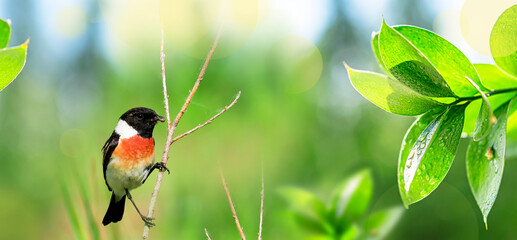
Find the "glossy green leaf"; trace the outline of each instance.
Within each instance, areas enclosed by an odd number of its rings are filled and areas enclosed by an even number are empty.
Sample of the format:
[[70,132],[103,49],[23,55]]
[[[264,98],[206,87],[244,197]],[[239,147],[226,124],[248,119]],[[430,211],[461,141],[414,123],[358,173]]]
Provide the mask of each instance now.
[[472,141],[467,152],[467,171],[469,183],[477,203],[481,210],[486,225],[487,223],[487,217],[493,205],[497,195],[501,181],[503,171],[506,145],[506,125],[509,106],[509,102],[496,109],[494,113],[497,118],[497,122],[488,136],[477,141]]
[[491,90],[502,89],[513,88],[517,88],[517,78],[507,74],[501,71],[496,65],[488,64],[474,64],[475,67],[481,79],[482,84],[487,88]]
[[7,46],[10,38],[10,34],[11,30],[9,22],[4,20],[0,19],[0,49],[8,47]]
[[371,46],[377,61],[384,71],[389,74],[390,73],[383,61],[381,55],[380,56],[379,43],[379,34],[378,32],[374,32],[373,34],[372,32],[372,37]]
[[486,95],[476,83],[471,80],[472,79],[466,78],[476,89],[479,93],[481,97],[482,102],[476,123],[474,130],[473,137],[474,140],[477,141],[482,138],[489,134],[490,131],[493,124],[495,124],[495,116],[493,116],[492,108],[488,99]]
[[400,193],[405,206],[407,206],[424,198],[432,192],[440,183],[446,175],[453,161],[460,138],[464,120],[464,115],[465,105],[451,107],[437,117],[435,113],[427,113],[420,117],[410,128],[406,134],[402,146],[399,158],[398,177],[398,181]]
[[[473,135],[474,130],[480,109],[482,101],[483,100],[479,99],[474,101],[469,104],[465,111],[465,119],[463,131],[466,135],[471,136]],[[510,92],[506,93],[494,95],[488,98],[490,105],[493,109],[497,109],[500,106],[505,103],[509,100],[516,96],[516,92]]]
[[302,189],[293,187],[284,187],[279,190],[279,192],[284,199],[286,199],[290,207],[290,209],[295,215],[297,221],[305,226],[314,226],[311,228],[318,229],[326,229],[325,225],[326,225],[328,215],[325,204],[315,196],[312,193]]
[[504,71],[509,74],[517,77],[517,5],[513,5],[502,13],[497,20],[492,30],[490,38],[490,46],[492,55],[497,65]]
[[365,71],[354,70],[345,65],[348,71],[350,80],[355,89],[364,97],[377,106],[385,110],[396,114],[413,116],[422,114],[430,109],[444,107],[444,104],[437,102],[418,93],[397,81],[384,75]]
[[495,123],[491,108],[488,102],[483,100],[481,105],[476,123],[474,130],[473,137],[474,141],[477,141],[483,138],[490,133],[491,128],[494,123]]
[[482,90],[486,90],[483,86],[474,66],[462,52],[452,44],[438,35],[428,30],[412,26],[397,26],[393,28],[403,36],[422,53],[425,57],[435,68],[443,78],[452,91],[458,96],[463,97],[469,97],[475,95],[478,91],[467,81],[466,77],[468,77],[479,86]]
[[400,206],[396,206],[398,207],[393,207],[376,212],[369,216],[365,222],[364,228],[368,235],[370,239],[384,239],[389,233],[396,225],[401,218],[404,212],[404,208]]
[[334,215],[338,224],[342,223],[346,224],[347,223],[354,222],[364,214],[369,206],[373,191],[373,179],[369,170],[363,170],[353,175],[344,181],[336,190],[332,198],[331,207],[331,211]]
[[0,50],[0,91],[4,89],[8,85],[16,78],[21,71],[25,64],[26,55],[26,51],[28,42],[16,47],[3,49]]
[[434,97],[454,97],[455,95],[451,90],[444,79],[436,69],[420,51],[397,31],[390,27],[383,21],[379,37],[379,49],[382,60],[384,64],[391,74],[399,81],[410,88],[423,95]]

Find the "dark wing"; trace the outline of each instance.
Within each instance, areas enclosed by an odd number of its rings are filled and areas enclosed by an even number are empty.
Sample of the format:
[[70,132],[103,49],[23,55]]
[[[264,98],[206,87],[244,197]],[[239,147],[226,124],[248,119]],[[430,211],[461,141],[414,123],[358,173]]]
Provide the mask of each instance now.
[[106,184],[109,190],[111,191],[111,189],[106,180],[106,170],[109,163],[111,159],[112,154],[118,144],[119,140],[119,135],[114,131],[111,136],[106,142],[102,148],[103,156],[103,173]]

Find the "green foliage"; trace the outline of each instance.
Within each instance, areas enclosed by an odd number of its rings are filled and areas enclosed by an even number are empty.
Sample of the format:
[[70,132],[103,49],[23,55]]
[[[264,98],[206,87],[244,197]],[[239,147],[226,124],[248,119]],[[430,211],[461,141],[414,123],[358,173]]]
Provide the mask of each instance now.
[[461,105],[452,107],[439,115],[434,115],[434,113],[428,113],[418,119],[409,130],[405,137],[399,159],[398,176],[400,193],[402,197],[403,203],[407,206],[424,198],[432,192],[440,183],[447,173],[452,163],[460,137],[464,119],[464,113],[465,105]]
[[476,123],[474,130],[473,137],[473,141],[478,141],[483,138],[488,134],[489,134],[491,127],[492,126],[494,122],[492,121],[493,117],[492,111],[488,100],[485,100],[485,98],[483,98]]
[[25,64],[26,56],[26,52],[28,45],[28,41],[16,47],[6,48],[10,38],[11,31],[9,22],[4,20],[0,19],[0,91],[4,89],[8,85],[16,78],[23,68]]
[[373,180],[369,170],[364,170],[356,173],[344,181],[335,189],[328,207],[313,194],[305,190],[292,187],[280,189],[281,195],[286,199],[290,206],[290,212],[298,227],[309,234],[309,239],[332,239],[336,240],[355,239],[362,239],[367,238],[374,239],[385,235],[390,231],[401,216],[401,207],[395,207],[381,210],[372,214],[367,214],[373,192]]
[[6,48],[8,44],[10,37],[10,33],[11,31],[9,22],[4,20],[0,19],[0,49],[2,48]]
[[481,78],[482,85],[491,90],[500,89],[511,88],[517,86],[517,77],[510,76],[500,70],[496,65],[488,64],[474,64],[475,67],[478,73]]
[[369,206],[373,189],[372,177],[370,171],[364,170],[353,175],[338,187],[333,195],[330,210],[334,214],[338,224],[344,225],[349,222],[354,222],[364,214]]
[[366,98],[373,103],[383,109],[390,112],[402,115],[409,115],[409,116],[422,114],[430,109],[443,106],[444,105],[424,96],[416,92],[407,86],[390,77],[372,72],[360,71],[347,67],[351,81],[356,90],[362,94]]
[[379,51],[385,66],[395,78],[403,84],[423,95],[434,97],[454,97],[455,95],[451,90],[443,78],[429,60],[424,56],[422,52],[418,49],[397,31],[390,27],[383,21],[382,27],[379,36]]
[[296,213],[294,216],[302,228],[313,232],[317,232],[328,231],[330,226],[328,224],[326,207],[325,207],[324,203],[315,196],[312,193],[302,189],[292,187],[279,189],[281,194],[287,201],[289,201],[291,210]]
[[508,102],[496,110],[495,114],[497,121],[489,135],[482,138],[477,141],[472,141],[467,152],[467,173],[470,186],[476,200],[482,212],[486,224],[488,215],[496,198],[502,177],[506,146],[506,124],[509,107],[509,102]]
[[517,76],[517,43],[516,39],[517,33],[517,26],[516,22],[517,16],[517,4],[508,9],[499,17],[494,26],[491,33],[490,40],[490,45],[492,54],[497,65],[504,71],[513,76]]
[[[350,80],[354,86],[365,98],[385,110],[400,115],[421,115],[408,130],[404,138],[399,156],[398,175],[398,184],[401,197],[406,207],[424,198],[437,188],[445,177],[453,161],[461,136],[473,136],[467,155],[467,169],[470,186],[486,223],[488,214],[495,201],[501,180],[504,165],[507,126],[517,125],[508,120],[516,107],[509,107],[517,92],[517,43],[514,38],[517,34],[517,4],[504,12],[497,21],[492,32],[490,41],[493,56],[497,65],[483,64],[472,64],[463,53],[443,38],[427,30],[411,26],[400,26],[390,27],[383,21],[380,33],[373,35],[372,40],[373,51],[382,68],[388,72],[389,76],[355,70],[347,66]],[[493,114],[492,109],[497,109]]]
[[398,26],[394,28],[417,48],[430,62],[437,70],[455,94],[460,97],[468,97],[478,92],[465,78],[466,76],[473,80],[476,84],[480,85],[481,83],[474,67],[464,54],[452,44],[438,35],[430,31],[420,28],[412,26]]

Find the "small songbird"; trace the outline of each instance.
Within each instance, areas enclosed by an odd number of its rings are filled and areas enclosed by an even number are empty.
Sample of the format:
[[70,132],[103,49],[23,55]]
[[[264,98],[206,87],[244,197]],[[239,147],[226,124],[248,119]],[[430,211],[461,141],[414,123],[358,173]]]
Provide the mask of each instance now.
[[102,149],[103,153],[103,169],[104,177],[107,187],[112,193],[110,203],[102,222],[104,226],[112,222],[119,222],[123,217],[126,195],[133,204],[143,221],[148,225],[153,226],[152,219],[143,216],[134,202],[129,191],[142,185],[153,170],[158,169],[161,171],[169,171],[162,162],[154,163],[155,145],[152,134],[157,121],[165,122],[165,118],[160,116],[154,111],[147,108],[139,107],[128,110],[121,116],[110,138],[107,140]]

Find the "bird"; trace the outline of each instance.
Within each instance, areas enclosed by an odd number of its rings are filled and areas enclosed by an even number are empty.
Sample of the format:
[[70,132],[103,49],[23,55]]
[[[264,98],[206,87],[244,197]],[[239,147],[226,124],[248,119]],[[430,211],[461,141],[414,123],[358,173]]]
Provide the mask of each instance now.
[[155,146],[155,142],[152,135],[154,128],[158,121],[164,122],[165,118],[157,114],[154,110],[143,107],[137,107],[129,110],[121,115],[113,132],[102,148],[103,156],[103,172],[105,182],[108,188],[112,193],[108,209],[102,221],[104,226],[113,223],[119,222],[123,217],[126,197],[131,201],[144,223],[149,226],[154,226],[153,219],[142,215],[132,198],[130,191],[142,185],[153,171],[157,169],[170,172],[163,162],[154,163]]

